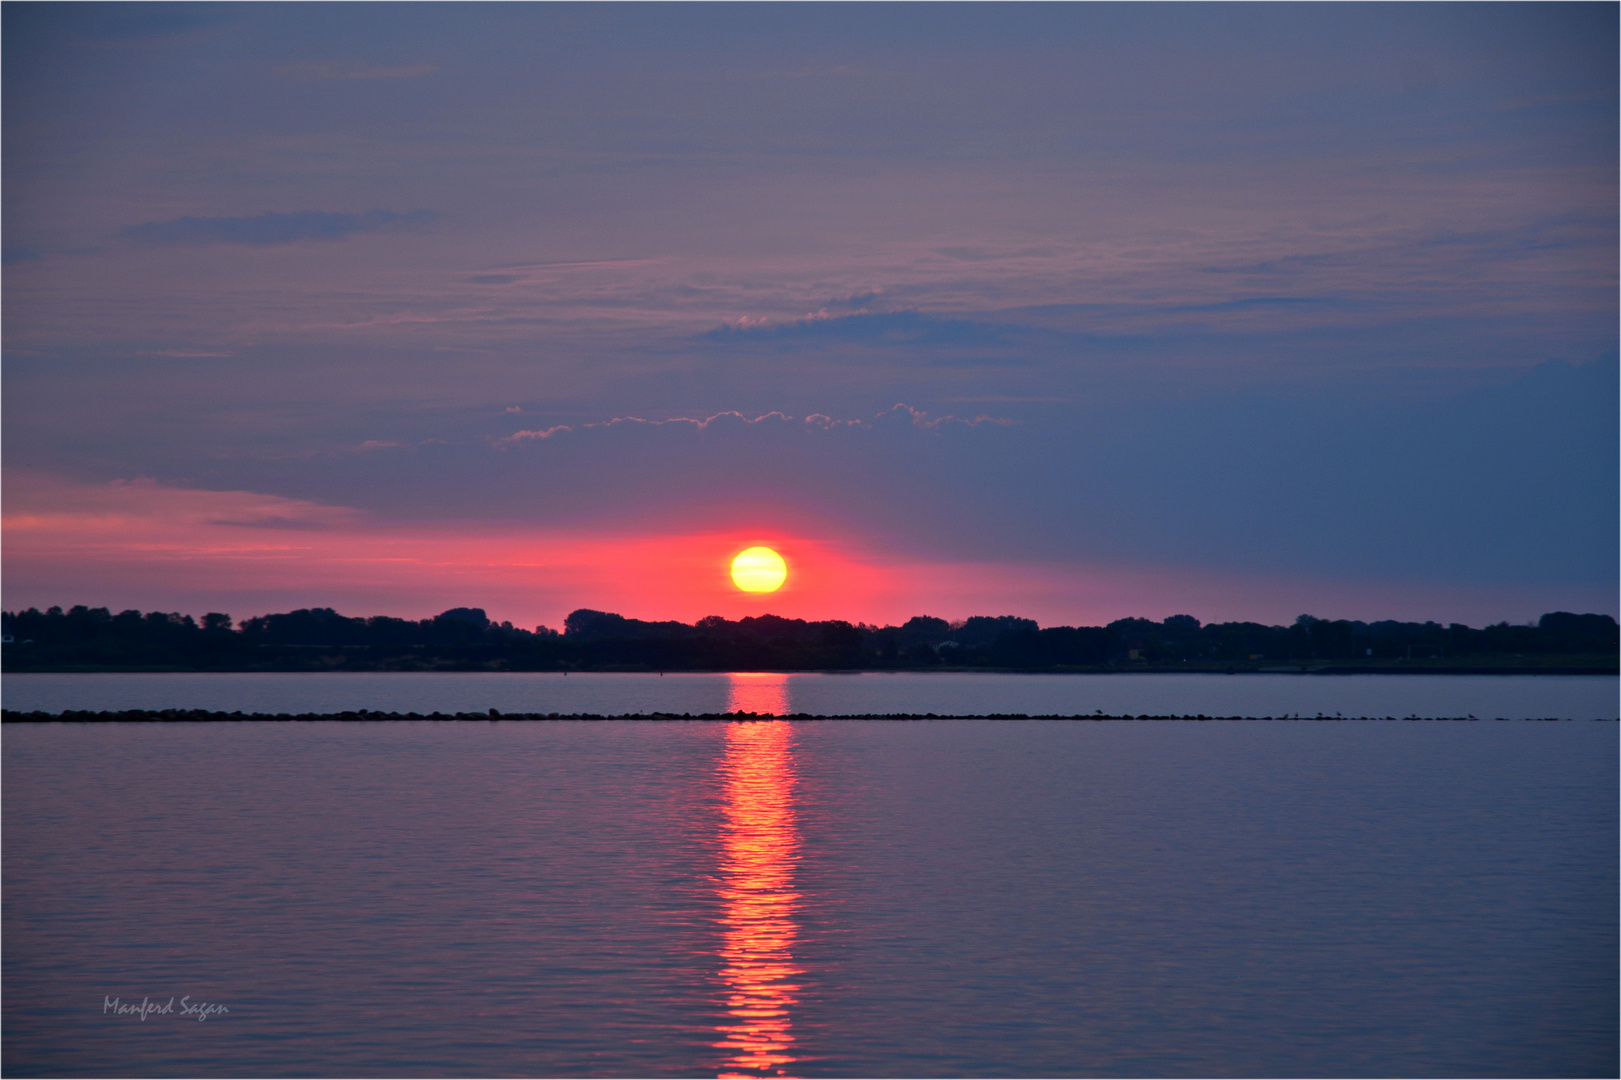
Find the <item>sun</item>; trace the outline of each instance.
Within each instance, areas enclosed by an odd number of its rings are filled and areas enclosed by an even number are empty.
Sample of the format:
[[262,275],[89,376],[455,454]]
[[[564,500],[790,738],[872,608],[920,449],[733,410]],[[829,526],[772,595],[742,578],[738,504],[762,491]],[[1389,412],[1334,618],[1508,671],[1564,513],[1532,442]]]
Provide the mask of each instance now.
[[741,552],[732,559],[730,572],[732,580],[737,587],[745,592],[758,593],[774,592],[782,586],[787,576],[787,566],[783,558],[773,549],[763,546],[754,546]]

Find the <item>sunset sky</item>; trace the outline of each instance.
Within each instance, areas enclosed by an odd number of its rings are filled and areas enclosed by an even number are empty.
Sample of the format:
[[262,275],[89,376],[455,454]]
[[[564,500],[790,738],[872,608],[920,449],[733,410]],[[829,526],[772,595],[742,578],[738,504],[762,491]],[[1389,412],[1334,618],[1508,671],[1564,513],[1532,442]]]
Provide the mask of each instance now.
[[[253,615],[309,606],[416,618],[463,605],[530,627],[586,606],[654,620],[765,613],[874,622],[1009,613],[1068,625],[1185,612],[1203,619],[1386,618],[1524,622],[1552,609],[1617,613],[1617,9],[1613,4],[1035,5],[7,4],[4,9],[4,606],[86,605]],[[791,567],[781,593],[745,595],[726,576],[732,554],[770,544]]]

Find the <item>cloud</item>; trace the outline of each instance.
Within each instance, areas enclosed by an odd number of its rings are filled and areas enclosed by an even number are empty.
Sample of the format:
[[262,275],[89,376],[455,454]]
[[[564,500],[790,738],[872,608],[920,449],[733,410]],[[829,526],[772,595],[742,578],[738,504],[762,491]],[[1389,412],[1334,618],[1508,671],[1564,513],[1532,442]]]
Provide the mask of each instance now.
[[437,65],[426,63],[396,66],[376,66],[350,61],[329,61],[325,62],[296,62],[278,67],[276,72],[304,81],[396,79],[409,79],[431,74],[439,70]]
[[212,519],[205,523],[210,525],[247,528],[289,530],[327,530],[333,527],[332,523],[304,518],[270,515],[241,520],[225,519]]
[[152,521],[179,528],[219,525],[255,528],[321,530],[355,525],[365,516],[355,509],[248,491],[212,491],[165,486],[148,477],[90,485],[31,469],[9,469],[6,474],[5,526],[8,532],[50,531],[70,522],[84,535],[115,537],[126,531],[139,531]]
[[405,213],[377,209],[358,214],[308,211],[287,213],[273,212],[241,217],[207,217],[187,216],[165,221],[144,223],[126,228],[119,234],[121,238],[143,244],[160,245],[188,245],[231,244],[262,246],[313,239],[336,240],[349,235],[411,226],[433,220],[437,215],[431,211],[421,210]]
[[708,340],[718,342],[746,341],[782,342],[821,341],[885,345],[1000,346],[1012,343],[1012,328],[990,323],[932,316],[913,311],[878,313],[862,312],[840,316],[827,314],[825,310],[793,321],[775,322],[744,319],[712,329],[704,335]]
[[831,300],[824,306],[823,311],[830,309],[839,310],[847,310],[853,312],[863,312],[884,293],[882,288],[875,288],[865,292]]
[[892,419],[908,420],[913,427],[932,429],[947,425],[958,425],[968,427],[977,427],[982,425],[1003,426],[1017,426],[1019,421],[1003,418],[980,415],[971,419],[961,418],[954,415],[931,417],[924,411],[913,408],[902,403],[898,403],[883,413],[877,414],[870,423],[875,424]]
[[1310,307],[1351,306],[1352,302],[1329,297],[1304,297],[1272,296],[1266,297],[1243,298],[1209,303],[1166,307],[1161,309],[1166,313],[1235,311],[1279,309]]
[[520,430],[500,440],[500,442],[509,443],[543,440],[550,438],[557,434],[570,432],[574,429],[568,425],[557,425],[546,429],[536,430]]
[[584,428],[607,428],[623,425],[642,425],[650,427],[659,427],[669,425],[689,425],[699,431],[705,430],[712,425],[732,423],[751,425],[773,422],[792,423],[794,418],[776,410],[750,419],[743,414],[734,410],[728,410],[700,419],[680,417],[663,420],[648,420],[630,416],[583,424]]
[[[967,419],[952,415],[932,417],[927,413],[902,403],[898,404],[868,419],[839,420],[824,414],[810,414],[801,421],[777,410],[751,418],[734,410],[724,411],[702,419],[681,417],[658,420],[629,416],[581,424],[578,429],[599,429],[623,426],[654,428],[669,426],[687,426],[696,431],[704,431],[715,425],[733,425],[752,426],[765,424],[798,425],[807,429],[824,431],[842,428],[872,429],[901,422],[920,429],[935,429],[945,425],[976,427],[981,425],[1014,426],[1019,421],[982,415]],[[545,440],[577,430],[572,425],[556,425],[545,429],[518,431],[497,441],[498,445]]]

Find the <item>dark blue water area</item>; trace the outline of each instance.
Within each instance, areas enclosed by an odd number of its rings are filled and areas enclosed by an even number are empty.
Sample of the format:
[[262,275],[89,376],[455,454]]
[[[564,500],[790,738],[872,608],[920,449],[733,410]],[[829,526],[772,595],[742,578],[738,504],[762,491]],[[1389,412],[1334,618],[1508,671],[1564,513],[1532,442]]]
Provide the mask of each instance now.
[[[1617,1074],[1617,726],[1616,722],[1067,722],[976,721],[11,724],[4,729],[4,1072],[19,1076],[1612,1076]],[[108,1007],[174,999],[174,1011],[145,1018]],[[182,999],[228,1007],[202,1020],[181,1013]]]

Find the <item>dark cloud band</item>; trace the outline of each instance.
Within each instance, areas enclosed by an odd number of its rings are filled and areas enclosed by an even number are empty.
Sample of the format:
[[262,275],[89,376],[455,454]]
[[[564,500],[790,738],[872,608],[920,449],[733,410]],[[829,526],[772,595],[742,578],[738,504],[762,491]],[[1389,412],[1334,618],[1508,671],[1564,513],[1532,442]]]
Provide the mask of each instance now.
[[433,212],[421,210],[404,213],[378,209],[357,214],[309,211],[287,213],[273,212],[241,217],[208,217],[186,216],[166,221],[139,224],[122,230],[119,237],[138,243],[158,245],[188,245],[231,244],[257,246],[291,243],[306,240],[338,240],[350,235],[406,227],[425,223],[437,217]]

